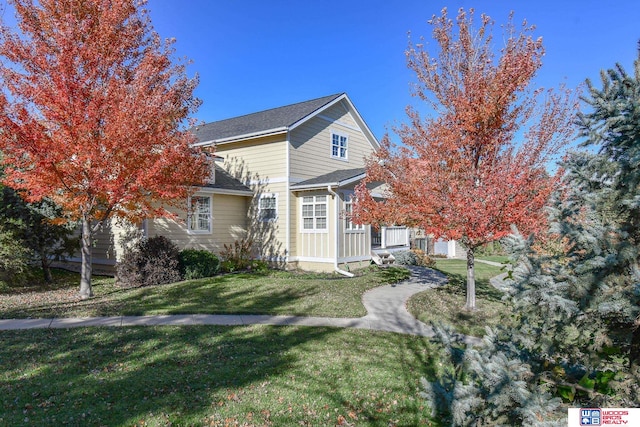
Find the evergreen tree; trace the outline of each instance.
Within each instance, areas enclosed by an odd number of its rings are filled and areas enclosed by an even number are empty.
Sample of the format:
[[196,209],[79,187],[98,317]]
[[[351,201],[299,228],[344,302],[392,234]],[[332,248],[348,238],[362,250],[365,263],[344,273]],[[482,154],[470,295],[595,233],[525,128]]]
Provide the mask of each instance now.
[[[566,424],[566,410],[557,410],[558,396],[573,406],[592,407],[640,407],[640,55],[631,76],[619,65],[602,74],[602,89],[587,81],[589,112],[578,116],[585,147],[598,147],[597,153],[577,152],[568,155],[563,165],[565,172],[562,189],[552,202],[550,235],[562,243],[564,250],[558,254],[534,249],[533,240],[515,235],[506,240],[515,265],[511,298],[518,323],[511,331],[502,329],[488,335],[481,346],[464,350],[458,361],[450,358],[449,372],[455,372],[454,377],[443,375],[434,383],[425,383],[425,394],[437,412],[450,417],[452,425],[502,424],[508,418],[509,424],[524,425]],[[461,341],[442,331],[440,339],[451,354]],[[443,378],[448,378],[449,387],[442,387]]]
[[31,253],[31,258],[39,263],[43,271],[45,281],[50,284],[53,280],[51,272],[51,263],[62,259],[66,256],[72,256],[74,252],[79,246],[79,239],[72,233],[77,226],[74,222],[59,223],[53,221],[62,217],[61,210],[52,202],[46,199],[36,203],[26,203],[14,189],[0,185],[0,224],[4,224],[4,229],[11,230],[14,241],[13,246],[20,244]]
[[0,221],[0,290],[8,285],[14,284],[16,276],[23,272],[27,268],[29,260],[28,252],[14,232]]

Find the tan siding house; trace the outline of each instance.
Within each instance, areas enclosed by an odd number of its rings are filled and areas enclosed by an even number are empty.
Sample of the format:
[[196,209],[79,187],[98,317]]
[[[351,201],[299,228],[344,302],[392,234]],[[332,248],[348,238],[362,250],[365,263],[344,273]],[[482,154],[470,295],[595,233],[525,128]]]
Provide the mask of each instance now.
[[[174,214],[175,218],[155,218],[145,220],[138,225],[112,219],[95,234],[92,261],[95,272],[111,274],[116,263],[122,257],[128,232],[136,228],[141,230],[144,236],[151,237],[162,235],[174,242],[180,249],[191,248],[220,252],[224,244],[230,244],[247,236],[248,224],[247,212],[254,194],[252,190],[234,178],[218,165],[214,165],[209,183],[205,187],[201,187],[189,200],[185,200],[184,209],[170,207],[166,209]],[[82,260],[77,256],[68,260],[71,268]]]
[[[345,213],[350,207],[354,186],[364,177],[365,158],[378,149],[379,143],[346,94],[338,94],[329,96],[217,122],[205,124],[194,129],[198,146],[214,148],[216,155],[224,158],[224,166],[229,174],[253,190],[253,195],[247,215],[247,234],[257,242],[263,258],[290,266],[309,270],[334,271],[349,275],[345,269],[354,264],[366,264],[370,261],[373,242],[370,226],[356,226],[347,221]],[[394,240],[395,248],[408,248],[408,231],[403,241]]]
[[[211,184],[203,187],[185,203],[185,209],[174,210],[175,219],[149,219],[139,226],[147,236],[164,235],[182,248],[194,248],[220,252],[224,245],[247,237],[253,241],[257,253],[264,259],[286,266],[318,271],[337,271],[348,276],[352,266],[369,264],[373,249],[408,248],[408,231],[402,227],[394,227],[388,239],[376,237],[369,225],[353,225],[344,214],[350,210],[354,187],[365,175],[365,158],[379,148],[379,144],[347,95],[343,93],[198,126],[191,130],[197,138],[196,146],[212,150],[218,160]],[[121,255],[124,227],[112,223],[99,240],[94,252],[94,264],[113,265]]]

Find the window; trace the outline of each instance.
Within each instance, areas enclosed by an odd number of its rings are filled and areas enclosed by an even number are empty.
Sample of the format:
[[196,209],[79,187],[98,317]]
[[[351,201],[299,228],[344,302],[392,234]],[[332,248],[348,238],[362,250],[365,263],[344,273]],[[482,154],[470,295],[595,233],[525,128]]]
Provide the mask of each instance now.
[[187,220],[188,230],[192,232],[197,232],[202,233],[207,232],[211,232],[211,197],[194,196],[190,198],[188,216]]
[[327,196],[307,196],[303,197],[302,210],[302,227],[303,231],[323,231],[327,230]]
[[277,196],[274,194],[270,195],[262,195],[259,200],[258,205],[259,217],[261,221],[275,221],[277,218]]
[[331,148],[332,152],[332,157],[343,159],[347,159],[347,152],[348,136],[335,133],[332,133],[332,144]]
[[351,221],[350,216],[352,212],[353,206],[354,196],[346,194],[344,202],[345,204],[345,230],[350,231],[359,231],[364,230],[364,225],[360,224],[360,225],[356,224]]

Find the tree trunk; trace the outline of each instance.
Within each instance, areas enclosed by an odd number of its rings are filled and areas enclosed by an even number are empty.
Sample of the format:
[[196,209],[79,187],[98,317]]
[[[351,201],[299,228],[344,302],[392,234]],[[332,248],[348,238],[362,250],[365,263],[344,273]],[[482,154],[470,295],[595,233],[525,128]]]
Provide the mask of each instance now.
[[82,260],[81,271],[80,291],[79,294],[82,299],[87,299],[93,296],[91,285],[92,267],[92,237],[91,220],[85,215],[83,215],[82,222],[81,251]]
[[466,302],[465,309],[471,311],[476,310],[475,285],[474,256],[474,248],[467,248],[467,289]]
[[48,260],[47,256],[46,251],[43,250],[41,245],[40,255],[41,263],[41,267],[43,271],[45,282],[50,285],[53,281],[53,280],[49,258]]

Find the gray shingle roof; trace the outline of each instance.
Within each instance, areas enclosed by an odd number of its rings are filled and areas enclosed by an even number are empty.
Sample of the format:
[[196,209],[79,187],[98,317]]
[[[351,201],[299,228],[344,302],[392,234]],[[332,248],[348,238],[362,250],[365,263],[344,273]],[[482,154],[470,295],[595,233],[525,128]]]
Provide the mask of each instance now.
[[203,125],[197,126],[192,129],[197,138],[198,142],[202,142],[222,140],[236,136],[252,134],[270,130],[289,127],[304,118],[310,115],[322,107],[344,94],[336,94],[328,96],[294,104],[267,110],[229,119],[208,123]]
[[340,186],[348,182],[351,182],[358,179],[365,174],[366,170],[365,168],[356,168],[358,169],[338,170],[313,178],[303,181],[291,186],[291,190],[315,187],[321,187],[329,185],[335,185]]
[[238,192],[246,192],[250,195],[252,194],[252,190],[247,186],[238,180],[234,178],[227,172],[219,166],[215,165],[215,184],[205,184],[204,188],[210,188]]

